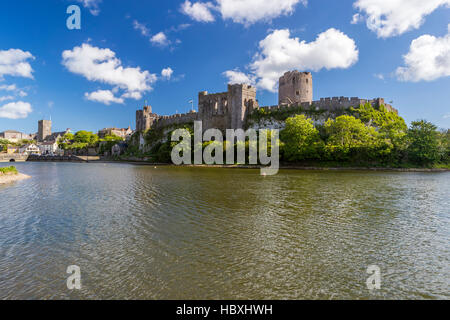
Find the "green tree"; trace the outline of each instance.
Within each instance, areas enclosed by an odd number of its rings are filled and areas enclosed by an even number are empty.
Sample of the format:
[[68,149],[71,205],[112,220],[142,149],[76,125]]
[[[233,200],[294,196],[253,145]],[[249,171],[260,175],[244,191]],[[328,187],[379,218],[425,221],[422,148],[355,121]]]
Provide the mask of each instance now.
[[409,160],[416,164],[424,166],[433,164],[439,161],[441,157],[439,145],[440,144],[439,137],[439,133],[435,125],[425,120],[420,120],[418,121],[412,122],[408,132],[409,145],[407,151]]
[[450,164],[450,129],[446,129],[448,130],[442,130],[440,133],[440,140],[441,158],[441,162],[446,164]]
[[323,148],[324,143],[320,138],[318,130],[314,126],[312,119],[307,118],[305,115],[296,115],[296,116],[286,119],[286,128],[280,133],[280,138],[283,144],[282,147],[284,158],[288,161],[300,161],[308,159],[316,159],[320,158],[320,153]]
[[358,109],[352,109],[352,112],[368,126],[371,126],[375,128],[379,134],[378,137],[378,156],[390,163],[399,162],[403,159],[406,152],[407,144],[407,134],[408,128],[404,119],[394,112],[389,112],[383,105],[378,109],[374,108],[369,102],[364,105],[360,105]]
[[327,142],[325,148],[330,158],[334,160],[345,161],[354,160],[352,161],[373,159],[376,155],[375,151],[379,145],[377,140],[378,134],[375,128],[367,126],[359,119],[352,116],[344,115],[343,116],[337,117],[336,120],[329,119],[325,124],[325,130],[328,136]]
[[83,131],[78,131],[75,135],[73,141],[75,142],[73,143],[83,144],[87,144],[88,147],[93,146],[95,146],[99,139],[97,135],[87,131],[81,130]]
[[4,139],[0,139],[0,149],[1,151],[5,151],[7,150],[7,146],[11,143],[8,140]]

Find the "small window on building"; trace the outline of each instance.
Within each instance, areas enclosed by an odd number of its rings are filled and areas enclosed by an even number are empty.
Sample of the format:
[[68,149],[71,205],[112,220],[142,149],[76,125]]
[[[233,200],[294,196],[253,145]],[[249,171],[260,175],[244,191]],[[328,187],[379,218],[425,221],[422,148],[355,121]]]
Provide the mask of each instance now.
[[296,91],[296,95],[298,96],[299,95],[299,91]]
[[309,79],[306,79],[306,83],[308,84],[309,83]]

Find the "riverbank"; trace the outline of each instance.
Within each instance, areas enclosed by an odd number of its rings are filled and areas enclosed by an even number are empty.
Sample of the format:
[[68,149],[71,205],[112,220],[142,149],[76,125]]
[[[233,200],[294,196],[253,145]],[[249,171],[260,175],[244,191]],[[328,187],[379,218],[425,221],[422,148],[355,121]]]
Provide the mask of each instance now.
[[[331,163],[281,163],[278,169],[301,170],[341,171],[349,170],[372,171],[410,172],[450,172],[450,166],[443,165],[430,168],[411,167],[407,166],[403,167],[389,167],[362,165],[358,166],[344,163],[341,165],[338,163],[335,162]],[[153,166],[176,166],[169,163],[159,163],[153,162],[148,158],[141,159],[134,157],[118,159],[108,158],[97,156],[67,156],[63,157],[39,157],[29,158],[28,161],[59,162],[78,162],[101,163],[122,163]],[[215,168],[255,169],[261,169],[262,166],[258,165],[209,165],[204,164],[200,165],[180,165],[186,167]]]
[[[354,170],[359,171],[379,171],[402,172],[450,172],[450,168],[399,168],[387,167],[343,166],[308,166],[292,164],[280,164],[279,169],[286,170],[324,171],[350,171]],[[108,159],[101,159],[97,161],[90,161],[88,162],[105,163],[123,163],[139,165],[156,166],[176,166],[172,164],[150,162],[145,160],[129,159],[118,160]],[[186,167],[209,168],[247,169],[260,169],[264,166],[256,165],[209,165],[204,164],[200,165],[181,165],[175,167]]]

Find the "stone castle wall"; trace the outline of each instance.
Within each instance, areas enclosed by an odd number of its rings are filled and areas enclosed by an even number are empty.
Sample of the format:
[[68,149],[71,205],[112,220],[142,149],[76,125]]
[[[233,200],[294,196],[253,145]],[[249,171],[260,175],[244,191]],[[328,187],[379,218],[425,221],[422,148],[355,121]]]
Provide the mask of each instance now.
[[363,99],[356,97],[349,98],[347,97],[333,97],[331,98],[322,98],[316,101],[299,103],[279,105],[274,106],[262,107],[260,108],[268,111],[272,111],[279,110],[285,108],[298,107],[302,107],[306,109],[313,107],[317,110],[321,110],[330,111],[338,110],[347,109],[351,107],[358,107],[365,104],[369,102],[373,107],[379,107],[383,104],[389,112],[394,112],[398,114],[398,111],[389,104],[386,104],[383,98],[378,98],[370,100],[368,99]]
[[[152,128],[161,128],[173,125],[178,125],[195,121],[202,121],[203,129],[216,128],[222,130],[243,128],[246,121],[247,116],[260,107],[256,98],[256,88],[245,84],[228,85],[228,91],[219,93],[209,94],[205,91],[199,93],[198,100],[198,113],[193,111],[185,114],[177,114],[169,116],[163,116],[153,113],[151,106],[146,106],[141,110],[136,111],[136,130],[141,132]],[[383,98],[378,98],[371,100],[354,97],[350,98],[345,97],[322,98],[313,102],[312,73],[294,71],[285,73],[280,79],[279,105],[270,107],[261,107],[267,111],[276,110],[301,106],[306,109],[313,107],[317,110],[332,111],[357,107],[368,102],[375,107],[385,106],[388,111],[398,113],[390,104],[386,104]]]

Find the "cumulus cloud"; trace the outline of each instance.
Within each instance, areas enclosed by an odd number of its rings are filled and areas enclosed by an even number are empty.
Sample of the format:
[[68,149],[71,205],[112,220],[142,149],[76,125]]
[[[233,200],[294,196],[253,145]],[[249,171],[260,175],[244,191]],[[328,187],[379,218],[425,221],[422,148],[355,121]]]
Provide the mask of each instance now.
[[168,80],[170,80],[172,76],[173,72],[173,70],[169,67],[165,68],[164,68],[161,73],[162,77]]
[[246,74],[238,70],[228,70],[223,73],[223,74],[227,79],[228,77],[228,82],[232,84],[251,84],[251,85],[255,84],[255,77],[251,75]]
[[76,0],[80,3],[82,3],[85,8],[89,9],[89,10],[91,14],[96,16],[97,15],[100,13],[99,5],[102,0]]
[[[103,49],[85,43],[80,46],[75,47],[71,50],[67,50],[62,53],[63,60],[62,63],[70,72],[81,75],[90,81],[95,81],[107,84],[113,85],[114,87],[111,93],[120,89],[124,91],[121,98],[129,98],[140,99],[143,92],[152,90],[151,85],[157,80],[157,76],[147,71],[140,70],[140,67],[123,67],[121,60],[117,58],[115,52],[107,48]],[[90,94],[86,97],[107,97],[107,93],[101,93],[98,92],[94,95]],[[118,102],[119,100],[110,100],[112,102]],[[95,101],[101,101],[99,98]]]
[[30,104],[25,102],[20,101],[16,102],[12,102],[7,104],[0,107],[0,118],[17,119],[21,119],[25,118],[29,115],[28,114],[32,112],[32,108]]
[[217,0],[219,8],[223,19],[230,19],[234,22],[249,25],[259,21],[269,21],[283,15],[288,15],[294,12],[294,8],[298,3],[302,3],[306,5],[307,1],[305,0]]
[[109,105],[112,103],[124,104],[124,99],[115,97],[112,91],[110,90],[100,90],[93,92],[89,93],[85,93],[85,98],[92,101],[99,102],[104,104]]
[[214,4],[210,2],[198,2],[192,3],[187,0],[181,5],[181,12],[189,16],[194,20],[204,22],[211,22],[215,20],[212,11],[218,11],[224,20],[229,19],[236,23],[240,23],[248,26],[259,21],[269,21],[283,15],[288,15],[294,12],[295,7],[298,3],[307,4],[307,0],[215,0]]
[[210,2],[203,3],[201,2],[192,3],[188,0],[186,0],[181,6],[181,12],[190,17],[194,20],[196,21],[203,22],[212,22],[216,20],[210,10],[214,8],[214,5]]
[[155,45],[162,46],[162,47],[166,46],[170,44],[170,42],[164,32],[159,32],[151,37],[150,42],[154,44]]
[[16,76],[28,78],[33,78],[32,74],[33,70],[29,62],[29,61],[34,59],[33,55],[29,52],[25,52],[19,49],[10,49],[8,50],[0,50],[0,80],[2,80],[4,75]]
[[[320,34],[314,41],[310,42],[302,41],[298,38],[291,38],[289,30],[285,29],[281,30],[275,30],[259,43],[260,52],[255,55],[251,64],[249,65],[252,75],[248,76],[250,80],[255,79],[256,83],[259,88],[275,92],[277,88],[279,77],[289,70],[295,69],[304,70],[318,71],[322,69],[348,68],[357,62],[359,53],[354,40],[338,30],[332,28]],[[242,77],[243,75],[227,71],[229,75],[233,75]]]
[[450,7],[450,0],[358,0],[354,3],[354,7],[364,14],[367,21],[367,27],[371,30],[377,33],[378,37],[385,38],[400,35],[410,30],[419,28],[424,22],[426,17],[440,7],[445,6]]
[[450,24],[448,27],[448,33],[442,37],[437,37],[430,35],[424,35],[412,41],[410,47],[409,52],[403,57],[405,65],[404,67],[399,67],[396,71],[397,78],[402,81],[409,81],[413,82],[424,81],[432,81],[442,77],[450,76]]

